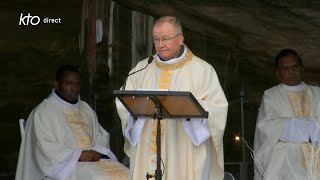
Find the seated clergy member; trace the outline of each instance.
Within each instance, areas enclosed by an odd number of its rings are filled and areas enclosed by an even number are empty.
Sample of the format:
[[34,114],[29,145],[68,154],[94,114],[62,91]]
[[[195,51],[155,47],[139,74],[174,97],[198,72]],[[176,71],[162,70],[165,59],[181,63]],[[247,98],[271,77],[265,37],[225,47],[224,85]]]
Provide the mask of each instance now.
[[278,53],[275,59],[276,74],[280,82],[280,84],[269,89],[264,92],[263,99],[259,111],[256,129],[254,145],[255,161],[255,180],[319,180],[320,164],[320,160],[318,157],[318,149],[320,133],[319,125],[320,105],[320,88],[303,83],[303,75],[304,69],[302,60],[296,51],[289,49],[284,49]]
[[98,122],[95,112],[89,105],[80,99],[80,73],[78,69],[71,65],[64,65],[59,68],[56,74],[55,86],[48,98],[44,99],[31,113],[27,121],[26,130],[25,134],[22,140],[16,174],[16,180],[41,180],[43,179],[62,180],[126,180],[128,176],[128,169],[117,161],[116,156],[110,151],[109,144],[109,135]]

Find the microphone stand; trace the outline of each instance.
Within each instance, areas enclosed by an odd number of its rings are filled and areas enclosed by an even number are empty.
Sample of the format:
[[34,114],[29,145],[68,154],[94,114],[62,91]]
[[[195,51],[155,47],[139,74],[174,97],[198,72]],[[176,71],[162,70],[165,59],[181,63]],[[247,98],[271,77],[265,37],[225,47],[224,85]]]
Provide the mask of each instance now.
[[129,76],[130,76],[134,74],[147,68],[148,65],[151,64],[151,63],[153,60],[154,59],[153,56],[151,56],[149,57],[147,62],[148,62],[146,66],[143,68],[139,70],[133,72],[127,75],[125,79],[124,83],[122,87],[122,90],[125,90],[126,82]]

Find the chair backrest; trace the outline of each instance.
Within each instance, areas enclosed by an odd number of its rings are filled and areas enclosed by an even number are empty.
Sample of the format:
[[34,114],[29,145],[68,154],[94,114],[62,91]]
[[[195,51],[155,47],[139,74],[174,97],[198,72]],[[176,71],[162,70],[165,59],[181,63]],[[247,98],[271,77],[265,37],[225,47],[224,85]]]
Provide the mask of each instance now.
[[25,133],[25,131],[26,121],[23,119],[19,119],[19,124],[21,137],[22,139]]
[[235,180],[234,176],[230,173],[228,172],[224,172],[224,180]]

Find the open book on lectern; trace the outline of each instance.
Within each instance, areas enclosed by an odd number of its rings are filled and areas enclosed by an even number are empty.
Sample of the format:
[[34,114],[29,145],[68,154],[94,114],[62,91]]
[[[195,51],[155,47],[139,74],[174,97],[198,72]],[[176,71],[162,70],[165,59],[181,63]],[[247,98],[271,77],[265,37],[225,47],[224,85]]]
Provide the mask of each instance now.
[[160,106],[163,114],[163,118],[208,118],[208,112],[204,110],[200,104],[192,94],[191,92],[185,91],[158,91],[150,90],[152,91],[140,90],[115,90],[114,93],[130,113],[132,117],[136,118],[141,117],[154,117],[157,110],[156,106]]

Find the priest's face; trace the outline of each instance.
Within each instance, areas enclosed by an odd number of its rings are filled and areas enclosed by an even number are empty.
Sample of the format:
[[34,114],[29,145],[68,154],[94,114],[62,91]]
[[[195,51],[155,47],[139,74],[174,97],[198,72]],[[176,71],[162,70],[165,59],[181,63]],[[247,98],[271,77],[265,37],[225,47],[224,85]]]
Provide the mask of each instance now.
[[304,69],[302,65],[299,62],[298,58],[294,55],[291,55],[290,53],[290,55],[282,57],[280,60],[279,58],[279,62],[276,73],[278,78],[281,83],[291,86],[297,85],[301,83],[303,79],[303,75]]
[[80,74],[76,72],[65,71],[61,80],[60,81],[56,81],[56,89],[60,95],[68,101],[71,102],[77,101],[80,93]]
[[153,30],[153,37],[155,48],[157,53],[161,58],[165,60],[169,60],[173,58],[176,58],[179,54],[180,48],[183,43],[184,38],[182,34],[177,34],[175,29],[172,23],[164,21],[165,22],[160,22],[154,25]]

